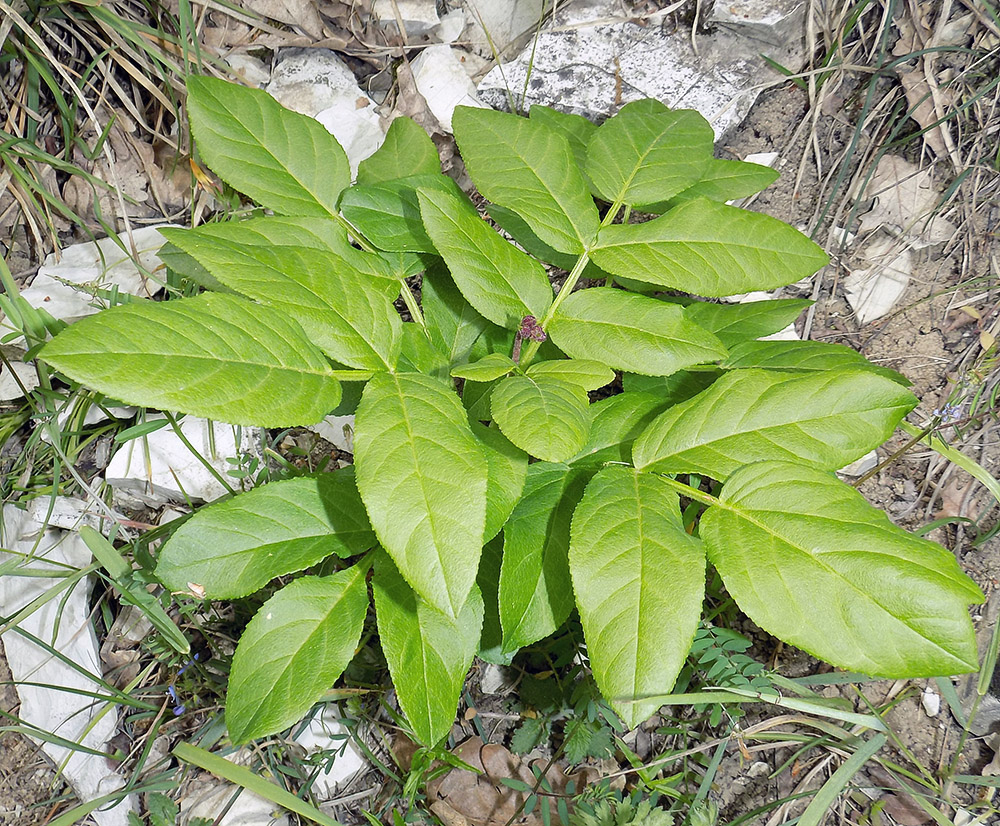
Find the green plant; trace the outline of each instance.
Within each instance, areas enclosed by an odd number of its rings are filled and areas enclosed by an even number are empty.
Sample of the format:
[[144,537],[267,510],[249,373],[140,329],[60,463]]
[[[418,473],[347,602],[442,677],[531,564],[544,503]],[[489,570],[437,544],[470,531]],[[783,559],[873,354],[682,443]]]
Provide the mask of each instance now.
[[655,807],[651,801],[643,798],[640,793],[636,792],[629,796],[618,795],[602,799],[592,804],[579,803],[569,819],[570,826],[674,826],[674,817],[665,810]]
[[[975,640],[966,607],[983,596],[944,548],[900,530],[831,473],[884,441],[916,402],[902,378],[843,346],[757,339],[787,325],[808,302],[788,300],[728,306],[671,294],[679,289],[709,298],[796,282],[827,263],[823,251],[790,226],[722,203],[766,186],[775,176],[765,168],[712,158],[713,131],[697,113],[637,101],[601,125],[536,106],[529,118],[464,107],[453,118],[459,149],[493,217],[527,252],[498,235],[440,168],[434,146],[414,122],[394,121],[383,148],[361,164],[353,187],[344,150],[317,122],[283,110],[266,94],[205,78],[190,78],[188,107],[194,136],[209,167],[276,216],[168,233],[167,266],[217,288],[201,296],[113,307],[71,326],[46,344],[39,356],[66,376],[117,399],[235,423],[279,427],[316,422],[357,389],[354,467],[269,484],[201,510],[177,529],[160,553],[156,574],[169,589],[225,600],[253,593],[275,578],[339,558],[337,573],[296,577],[270,597],[246,628],[233,659],[226,717],[236,743],[284,729],[324,695],[354,655],[368,610],[371,577],[379,636],[402,708],[421,742],[432,745],[448,734],[467,669],[476,654],[505,663],[521,648],[553,633],[578,609],[596,685],[629,726],[654,714],[684,664],[701,616],[707,562],[716,568],[739,607],[767,631],[841,667],[886,676],[947,675],[976,668]],[[588,394],[612,383],[620,372],[625,390],[592,403]],[[567,273],[555,295],[543,262]],[[645,223],[628,223],[633,209],[660,215]],[[407,280],[423,272],[420,302]]]
[[[148,803],[148,826],[174,826],[178,823],[179,811],[178,805],[163,793],[156,792],[149,794]],[[189,821],[190,826],[210,826],[212,822],[210,818],[196,817]],[[128,818],[129,826],[145,826],[141,818],[133,812],[129,812]]]

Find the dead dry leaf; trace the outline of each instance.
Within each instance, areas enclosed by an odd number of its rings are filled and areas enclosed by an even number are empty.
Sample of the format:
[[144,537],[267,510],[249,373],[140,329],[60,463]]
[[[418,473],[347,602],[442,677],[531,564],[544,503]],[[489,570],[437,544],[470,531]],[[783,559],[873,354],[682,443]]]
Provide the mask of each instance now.
[[939,119],[934,106],[931,90],[922,70],[899,72],[899,78],[909,105],[909,114],[925,131],[922,136],[924,141],[937,157],[942,158],[947,157],[948,152],[940,128],[947,128],[945,123],[932,127]]
[[932,215],[939,205],[939,194],[928,169],[920,169],[899,156],[885,155],[879,163],[862,196],[862,200],[875,199],[873,208],[861,218],[860,229],[863,234],[882,229],[894,235],[904,236],[911,247],[918,249],[939,244],[952,238],[956,231],[955,225],[943,217]]
[[241,5],[246,10],[297,28],[314,38],[320,38],[323,34],[323,23],[317,7],[317,3],[313,0],[242,0]]
[[[503,780],[510,779],[533,786],[537,780],[532,770],[506,748],[497,744],[485,744],[477,738],[469,738],[454,749],[453,753],[466,763],[476,769],[478,773],[456,768],[428,784],[427,791],[432,811],[449,826],[504,826],[512,817],[518,826],[542,826],[543,821],[537,809],[530,815],[520,814],[526,802],[527,794],[504,785]],[[553,765],[545,775],[554,794],[564,794],[570,779],[575,779],[578,789],[587,781],[580,772],[572,778],[564,774],[559,767]],[[545,768],[539,760],[538,770]]]

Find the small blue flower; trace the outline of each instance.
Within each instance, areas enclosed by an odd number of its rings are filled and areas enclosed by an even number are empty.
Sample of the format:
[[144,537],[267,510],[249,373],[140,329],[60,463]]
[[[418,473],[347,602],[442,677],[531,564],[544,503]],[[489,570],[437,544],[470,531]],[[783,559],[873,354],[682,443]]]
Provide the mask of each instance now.
[[962,405],[948,402],[943,407],[932,411],[933,415],[940,418],[945,423],[950,423],[955,422],[962,418]]

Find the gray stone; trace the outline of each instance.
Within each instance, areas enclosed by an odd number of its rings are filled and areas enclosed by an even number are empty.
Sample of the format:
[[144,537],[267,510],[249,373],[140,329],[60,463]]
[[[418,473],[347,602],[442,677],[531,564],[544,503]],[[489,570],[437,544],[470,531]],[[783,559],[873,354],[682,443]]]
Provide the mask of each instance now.
[[757,40],[768,46],[781,46],[792,38],[801,38],[804,33],[806,5],[802,0],[720,0],[714,4],[708,19],[709,23],[731,30],[741,36]]
[[[529,43],[516,59],[492,69],[479,86],[479,99],[495,108],[508,108],[508,89],[519,105],[526,85],[522,109],[527,110],[534,104],[552,105],[597,121],[611,115],[626,103],[651,96],[673,108],[696,108],[711,122],[719,139],[744,118],[763,84],[779,77],[762,59],[760,38],[746,36],[747,26],[725,26],[712,35],[697,35],[695,52],[690,31],[667,29],[667,20],[660,12],[640,19],[624,15],[615,0],[580,0],[557,12],[534,43]],[[768,49],[768,56],[787,67],[798,67],[802,60],[802,33]]]

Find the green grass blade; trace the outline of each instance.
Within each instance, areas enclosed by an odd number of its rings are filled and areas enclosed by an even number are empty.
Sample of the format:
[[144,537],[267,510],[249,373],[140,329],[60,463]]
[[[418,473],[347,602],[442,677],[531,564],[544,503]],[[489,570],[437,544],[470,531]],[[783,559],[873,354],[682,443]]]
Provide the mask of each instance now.
[[818,826],[843,790],[854,776],[861,770],[866,762],[885,744],[887,737],[881,733],[875,735],[841,765],[820,789],[798,821],[798,826]]
[[262,777],[255,774],[248,768],[235,764],[215,754],[188,743],[181,742],[175,746],[173,753],[178,759],[199,767],[265,798],[321,826],[345,826],[341,823],[326,815],[310,804]]
[[1000,482],[979,464],[933,434],[926,434],[920,429],[902,420],[897,426],[911,436],[917,438],[942,456],[972,475],[976,480],[983,484],[1000,504]]

